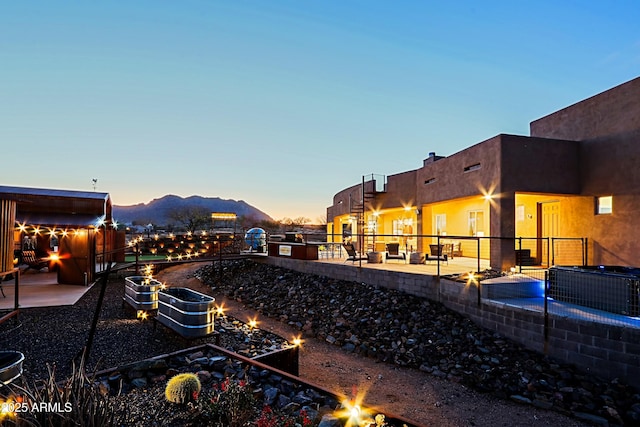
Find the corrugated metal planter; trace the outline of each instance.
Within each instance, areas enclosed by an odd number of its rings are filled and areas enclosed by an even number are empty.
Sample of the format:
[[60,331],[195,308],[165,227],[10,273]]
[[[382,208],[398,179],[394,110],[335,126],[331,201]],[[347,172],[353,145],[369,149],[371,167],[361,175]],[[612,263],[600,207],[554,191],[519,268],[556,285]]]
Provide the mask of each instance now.
[[213,333],[214,329],[215,305],[214,307],[215,298],[201,293],[188,288],[180,287],[171,287],[158,292],[159,298],[157,320],[164,325],[172,329],[184,337],[189,338],[203,337]]
[[160,282],[154,279],[143,276],[131,276],[125,278],[125,291],[124,300],[137,310],[158,310],[158,292],[162,285]]
[[22,364],[23,366],[24,357],[23,353],[16,351],[0,351],[0,383],[5,384],[5,385],[10,383],[21,375],[23,371]]

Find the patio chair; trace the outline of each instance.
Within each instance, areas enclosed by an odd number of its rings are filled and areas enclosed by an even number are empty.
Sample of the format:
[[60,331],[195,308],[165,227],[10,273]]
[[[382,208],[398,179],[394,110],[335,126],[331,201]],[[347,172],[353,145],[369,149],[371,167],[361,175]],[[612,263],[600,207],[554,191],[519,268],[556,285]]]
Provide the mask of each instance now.
[[28,266],[25,270],[33,269],[39,271],[48,266],[49,262],[47,258],[42,258],[37,256],[35,250],[23,250],[22,253],[22,262]]
[[346,258],[345,262],[350,261],[354,262],[360,260],[366,260],[369,258],[365,255],[359,254],[352,243],[344,243],[343,246],[348,255],[347,260]]
[[404,260],[406,263],[406,253],[402,252],[399,251],[400,244],[398,243],[390,243],[386,244],[386,258],[387,260],[392,259]]
[[442,261],[448,264],[448,257],[446,253],[444,253],[443,246],[444,245],[439,245],[435,244],[433,245],[429,245],[430,249],[430,254],[427,256],[425,261]]

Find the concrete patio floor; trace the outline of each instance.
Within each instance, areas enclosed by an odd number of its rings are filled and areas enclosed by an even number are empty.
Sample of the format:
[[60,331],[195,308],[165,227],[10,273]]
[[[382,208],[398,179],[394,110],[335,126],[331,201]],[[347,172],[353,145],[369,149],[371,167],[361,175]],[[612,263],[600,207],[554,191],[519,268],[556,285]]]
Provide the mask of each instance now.
[[[72,305],[74,304],[93,286],[65,285],[57,283],[57,273],[44,271],[27,271],[20,274],[19,295],[19,309],[27,308]],[[0,294],[0,311],[4,311],[13,310],[15,303],[15,281],[12,279],[1,282],[5,297]]]
[[[446,262],[429,261],[424,264],[410,264],[408,256],[406,261],[399,259],[383,260],[383,263],[368,263],[366,259],[361,261],[347,261],[346,254],[336,252],[333,256],[330,252],[326,254],[320,254],[319,259],[312,262],[318,262],[336,264],[352,265],[356,267],[386,270],[417,274],[436,275],[443,275],[460,274],[478,271],[478,259],[467,257],[457,257],[450,259]],[[480,259],[480,271],[490,268],[489,261]]]

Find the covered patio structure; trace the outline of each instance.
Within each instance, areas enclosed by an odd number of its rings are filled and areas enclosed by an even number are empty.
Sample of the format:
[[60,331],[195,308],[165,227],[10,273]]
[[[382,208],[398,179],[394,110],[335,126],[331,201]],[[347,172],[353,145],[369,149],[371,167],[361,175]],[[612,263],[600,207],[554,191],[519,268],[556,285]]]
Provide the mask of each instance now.
[[[88,285],[93,282],[98,264],[120,260],[125,254],[115,252],[117,245],[117,225],[112,217],[112,204],[109,193],[0,186],[0,201],[2,208],[0,215],[3,230],[0,248],[2,263],[0,271],[8,271],[15,267],[19,267],[24,271],[28,268],[41,271],[45,265],[49,271],[57,271],[57,284]],[[49,262],[39,264],[34,267],[29,260],[32,256]]]

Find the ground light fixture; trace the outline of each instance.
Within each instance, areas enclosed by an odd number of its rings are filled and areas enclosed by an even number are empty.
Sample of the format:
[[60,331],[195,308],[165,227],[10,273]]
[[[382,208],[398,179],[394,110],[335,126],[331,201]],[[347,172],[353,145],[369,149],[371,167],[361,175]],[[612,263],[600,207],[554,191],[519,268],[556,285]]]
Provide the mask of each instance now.
[[225,309],[223,304],[221,304],[216,306],[216,314],[220,317],[224,317],[224,315]]
[[299,335],[297,336],[292,338],[291,342],[294,347],[301,347],[303,343],[303,341]]

